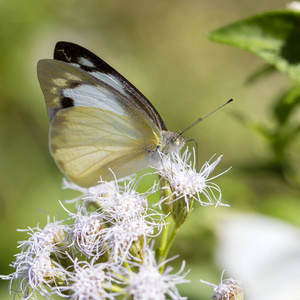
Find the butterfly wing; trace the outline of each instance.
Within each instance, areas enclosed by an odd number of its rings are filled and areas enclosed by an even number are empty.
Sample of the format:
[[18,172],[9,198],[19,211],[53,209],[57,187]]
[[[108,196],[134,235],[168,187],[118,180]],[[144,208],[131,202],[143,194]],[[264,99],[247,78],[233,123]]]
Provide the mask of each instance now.
[[116,89],[112,86],[105,82],[100,80],[89,73],[71,64],[55,60],[46,59],[38,62],[38,78],[45,97],[48,115],[50,120],[52,120],[58,111],[66,108],[78,106],[87,106],[99,108],[117,113],[121,115],[143,119],[147,119],[149,124],[154,128],[157,127],[146,114],[132,103],[130,98]]
[[132,104],[145,113],[160,130],[167,130],[165,123],[157,111],[148,99],[133,85],[113,68],[93,53],[90,51],[76,44],[67,42],[57,42],[54,52],[54,59],[70,63],[90,74],[103,82],[104,82],[113,87],[121,93],[127,96],[131,104]]
[[123,177],[148,167],[149,164],[154,164],[158,159],[156,150],[162,138],[160,128],[146,112],[130,98],[130,94],[126,93],[109,83],[73,64],[57,60],[41,60],[38,64],[38,78],[45,97],[49,117],[51,121],[49,139],[51,152],[60,169],[72,180],[80,186],[94,186],[101,177],[106,180],[112,179],[110,168],[119,177]]
[[109,180],[114,178],[110,170],[111,168],[118,179],[144,169],[150,165],[157,163],[158,157],[156,150],[159,140],[147,123],[141,122],[113,112],[93,107],[72,107],[59,111],[52,120],[50,130],[50,150],[56,162],[60,168],[72,181],[81,186],[88,187],[97,184],[101,176],[104,179]]

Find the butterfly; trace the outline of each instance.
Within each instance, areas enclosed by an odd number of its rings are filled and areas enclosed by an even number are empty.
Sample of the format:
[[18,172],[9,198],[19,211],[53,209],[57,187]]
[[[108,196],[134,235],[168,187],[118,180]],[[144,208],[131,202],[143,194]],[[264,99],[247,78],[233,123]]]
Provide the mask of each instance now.
[[50,151],[56,163],[63,173],[72,181],[81,187],[89,187],[97,184],[101,175],[102,180],[112,180],[115,175],[119,179],[160,163],[160,152],[167,154],[181,149],[187,140],[182,135],[168,131],[164,121],[149,100],[133,85],[113,68],[89,50],[70,42],[57,42],[54,52],[54,59],[44,59],[39,61],[37,68],[38,78],[46,103],[48,116],[50,120],[49,139]]

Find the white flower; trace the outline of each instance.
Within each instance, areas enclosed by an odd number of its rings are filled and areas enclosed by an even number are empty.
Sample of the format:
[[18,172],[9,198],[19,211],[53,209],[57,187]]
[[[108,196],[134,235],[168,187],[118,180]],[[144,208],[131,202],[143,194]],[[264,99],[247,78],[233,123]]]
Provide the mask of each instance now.
[[17,230],[19,231],[23,231],[27,232],[30,237],[29,239],[19,243],[21,244],[18,246],[24,250],[28,248],[27,252],[32,252],[36,253],[48,251],[58,256],[60,252],[65,249],[67,245],[66,242],[66,234],[69,230],[67,225],[60,224],[62,221],[59,222],[55,221],[50,224],[48,219],[48,224],[42,229],[38,226],[35,228],[31,228],[24,230]]
[[105,246],[103,242],[103,228],[104,224],[102,220],[102,215],[96,212],[92,213],[87,216],[82,214],[82,207],[79,207],[77,214],[69,213],[71,217],[75,219],[75,222],[71,231],[70,237],[71,241],[69,242],[73,245],[74,243],[81,253],[85,255],[89,258],[94,257],[99,258],[105,251]]
[[104,199],[110,199],[111,197],[119,187],[117,181],[115,182],[100,181],[100,184],[89,188],[88,189],[83,198],[84,203],[86,204],[95,203],[99,208],[101,205],[101,200]]
[[[126,219],[117,222],[110,227],[105,230],[104,241],[107,243],[108,247],[111,251],[111,256],[115,262],[121,262],[125,260],[130,254],[130,248],[134,242],[140,242],[141,247],[145,245],[148,238],[153,237],[159,234],[164,224],[161,218],[161,222],[156,222],[153,220],[147,220],[147,216],[141,216],[140,218]],[[153,231],[158,227],[158,232],[156,235]]]
[[75,203],[78,205],[80,200],[82,203],[83,210],[86,214],[88,212],[87,208],[88,208],[90,204],[91,204],[97,208],[100,207],[99,199],[100,197],[100,199],[104,197],[108,198],[110,197],[110,193],[113,192],[114,193],[116,188],[120,188],[118,186],[118,182],[117,180],[109,182],[100,180],[98,185],[87,188],[84,188],[79,186],[72,182],[69,182],[67,179],[63,178],[63,188],[66,189],[72,189],[72,190],[81,192],[82,194],[75,198],[70,200],[66,200],[63,202],[68,203]]
[[94,257],[98,258],[107,251],[110,251],[110,256],[115,262],[124,261],[128,255],[133,243],[138,241],[142,246],[146,244],[147,238],[156,236],[155,231],[160,232],[164,224],[163,220],[164,216],[149,208],[147,201],[147,196],[157,190],[156,185],[145,193],[141,194],[136,192],[137,182],[132,180],[128,183],[124,182],[123,188],[115,184],[103,182],[102,184],[89,189],[89,196],[84,197],[90,201],[97,202],[99,207],[98,211],[85,215],[86,211],[80,206],[76,215],[64,208],[75,221],[70,237],[72,245],[75,245],[78,250],[89,258]]
[[56,275],[55,270],[55,268],[50,258],[50,253],[44,252],[46,253],[41,253],[34,257],[30,259],[26,260],[22,263],[19,264],[18,267],[24,265],[22,266],[28,267],[27,272],[27,281],[31,288],[35,288],[44,284],[54,283],[54,279]]
[[21,252],[16,255],[15,262],[11,265],[15,270],[15,272],[7,276],[1,276],[2,279],[10,280],[10,290],[16,293],[24,293],[24,299],[28,299],[32,297],[36,298],[36,292],[40,292],[46,299],[50,294],[44,286],[55,285],[58,281],[62,281],[63,279],[61,274],[54,265],[52,260],[50,257],[53,255],[58,258],[63,256],[63,251],[66,247],[65,234],[68,230],[68,227],[57,222],[50,223],[48,218],[48,223],[42,230],[38,225],[35,229],[30,228],[26,230],[18,230],[21,231],[26,231],[31,237],[27,240],[20,242],[19,248],[22,248]]
[[241,286],[239,282],[233,279],[228,279],[222,280],[222,279],[224,272],[223,270],[221,277],[221,281],[219,285],[217,285],[201,280],[200,281],[200,282],[208,285],[213,287],[215,293],[210,297],[216,300],[242,300],[243,298],[243,292]]
[[[151,249],[147,248],[142,252],[143,262],[128,262],[131,268],[120,268],[119,270],[121,280],[127,285],[124,289],[124,291],[128,296],[132,296],[134,300],[155,300],[166,299],[167,294],[172,300],[188,299],[184,297],[181,297],[177,288],[177,284],[180,284],[190,282],[184,278],[189,273],[187,272],[183,275],[179,275],[183,272],[185,265],[184,261],[181,268],[176,274],[171,274],[174,268],[168,266],[164,272],[160,274],[160,268],[164,266],[169,260],[166,261],[161,264],[157,264],[155,258],[155,254]],[[136,273],[131,270],[138,269]]]
[[98,204],[100,208],[98,209],[107,226],[100,232],[102,236],[101,241],[103,244],[103,249],[110,251],[110,257],[116,262],[124,261],[130,254],[131,248],[135,242],[139,242],[138,247],[146,244],[148,238],[156,236],[155,229],[160,232],[164,224],[163,220],[164,216],[149,208],[147,197],[158,189],[156,184],[145,193],[138,193],[136,190],[139,181],[132,180],[128,182],[124,182],[124,186],[117,185],[117,182],[113,185],[109,183],[102,182],[102,184],[94,188],[92,193],[85,199],[94,199]]
[[[222,173],[212,178],[208,178],[220,161],[222,156],[218,157],[215,161],[211,163],[212,158],[204,164],[199,173],[195,169],[195,164],[190,163],[190,154],[187,149],[180,157],[180,154],[176,152],[166,155],[161,153],[161,161],[157,167],[157,171],[160,176],[166,179],[169,183],[172,191],[172,195],[175,199],[173,201],[184,198],[188,208],[188,203],[191,198],[199,202],[203,206],[216,204],[214,206],[225,205],[221,203],[222,195],[219,186],[210,181],[218,177],[224,173]],[[201,200],[201,195],[205,196],[208,202]],[[164,201],[169,198],[166,198],[161,200]],[[194,155],[195,158],[195,151],[193,151]]]
[[78,257],[73,260],[70,258],[73,263],[72,267],[70,271],[64,270],[67,281],[67,285],[63,286],[57,287],[58,292],[61,296],[66,297],[65,292],[70,292],[67,297],[72,300],[88,300],[115,299],[116,293],[111,293],[112,283],[112,278],[108,270],[109,265],[106,263],[102,263],[96,264],[85,261],[78,261]]
[[16,255],[16,260],[12,266],[17,270],[13,274],[6,276],[1,276],[2,279],[10,279],[10,291],[24,294],[23,299],[37,299],[37,292],[47,299],[49,299],[50,294],[45,286],[49,287],[57,284],[58,281],[62,282],[64,279],[62,273],[54,265],[50,257],[50,252],[45,251],[36,253],[32,252],[22,252]]
[[[86,208],[89,204],[93,204],[99,211],[104,212],[103,218],[109,221],[112,219],[114,220],[137,217],[149,209],[147,198],[150,195],[158,191],[158,185],[154,184],[149,190],[144,193],[135,192],[140,181],[133,179],[127,182],[125,179],[120,180],[116,180],[109,182],[100,180],[98,185],[88,188],[88,189],[79,187],[72,183],[68,183],[65,179],[64,184],[64,188],[71,188],[80,191],[84,194],[72,200],[66,201],[66,202],[70,203],[78,201],[80,198],[83,202],[83,212],[87,214]],[[118,184],[122,181],[123,185]]]
[[131,219],[139,216],[147,211],[148,207],[147,197],[151,194],[156,192],[158,186],[154,185],[150,190],[144,193],[140,193],[136,192],[137,184],[138,186],[139,181],[132,180],[128,182],[124,182],[124,186],[119,186],[116,181],[114,185],[112,182],[104,182],[100,185],[95,187],[89,191],[89,195],[85,197],[85,201],[92,201],[97,202],[100,208],[104,213],[106,219],[111,220],[111,219],[116,220]]
[[48,223],[39,233],[37,231],[36,233],[32,235],[32,239],[35,241],[34,245],[37,245],[33,247],[38,247],[42,250],[46,248],[57,256],[59,256],[59,253],[63,250],[65,250],[67,246],[66,235],[69,229],[67,225],[58,224],[56,222],[52,223]]

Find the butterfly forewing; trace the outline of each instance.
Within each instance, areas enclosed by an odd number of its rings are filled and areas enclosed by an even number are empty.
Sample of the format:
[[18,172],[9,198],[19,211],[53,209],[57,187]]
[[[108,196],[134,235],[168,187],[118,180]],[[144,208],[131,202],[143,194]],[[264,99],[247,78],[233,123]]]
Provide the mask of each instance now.
[[130,100],[131,103],[136,106],[148,116],[160,130],[167,130],[165,123],[157,111],[148,99],[133,85],[113,68],[93,53],[90,51],[76,44],[67,42],[57,42],[54,52],[54,59],[66,62],[71,63],[94,76],[101,81],[103,81],[115,88],[120,92],[126,94]]
[[[145,119],[145,115],[132,104],[129,98],[105,82],[99,80],[85,71],[70,64],[64,62],[53,60],[41,60],[38,64],[38,77],[46,100],[48,115],[51,120],[59,110],[76,106],[88,106],[95,107],[115,112],[130,117],[134,116],[136,119],[138,115],[140,118]],[[153,122],[147,117],[149,120],[149,124]],[[157,127],[154,123],[152,127]]]

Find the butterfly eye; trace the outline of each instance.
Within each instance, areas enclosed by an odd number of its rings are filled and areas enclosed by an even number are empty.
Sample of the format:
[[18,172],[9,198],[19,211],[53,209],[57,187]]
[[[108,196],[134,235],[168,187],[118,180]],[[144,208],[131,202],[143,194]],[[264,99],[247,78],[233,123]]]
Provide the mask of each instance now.
[[186,141],[186,140],[183,136],[176,134],[172,133],[172,138],[170,139],[168,152],[178,151],[182,148]]
[[180,138],[181,137],[176,136],[172,138],[171,143],[173,146],[180,146],[181,143]]

